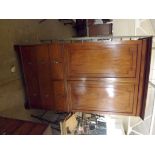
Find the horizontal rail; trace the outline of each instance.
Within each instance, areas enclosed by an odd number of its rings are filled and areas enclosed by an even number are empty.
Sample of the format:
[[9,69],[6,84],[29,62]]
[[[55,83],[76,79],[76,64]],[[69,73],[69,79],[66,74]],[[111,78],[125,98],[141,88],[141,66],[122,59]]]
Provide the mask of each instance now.
[[128,40],[139,39],[145,38],[148,37],[155,37],[155,36],[146,35],[144,36],[114,36],[110,35],[108,36],[94,37],[77,37],[73,38],[75,37],[71,38],[67,38],[55,39],[50,39],[40,40],[41,42],[45,42],[49,41],[47,42],[60,41],[91,41],[95,40],[93,41],[106,40],[111,40],[118,39],[123,40],[125,38],[127,39],[128,37]]

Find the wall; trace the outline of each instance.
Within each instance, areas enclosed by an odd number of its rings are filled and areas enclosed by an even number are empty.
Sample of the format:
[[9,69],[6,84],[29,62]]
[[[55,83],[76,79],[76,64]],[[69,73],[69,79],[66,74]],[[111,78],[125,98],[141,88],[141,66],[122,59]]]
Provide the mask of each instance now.
[[135,20],[133,19],[114,19],[113,22],[113,35],[116,36],[134,36],[135,34]]
[[[8,112],[14,108],[16,114],[16,109],[20,106],[24,107],[24,95],[22,83],[21,81],[19,68],[16,54],[13,48],[14,44],[30,44],[39,43],[41,39],[50,39],[64,37],[71,37],[75,35],[75,33],[73,29],[70,25],[64,26],[63,23],[62,23],[57,20],[47,20],[40,24],[39,25],[39,20],[0,20],[0,114],[4,114]],[[15,68],[15,72],[10,72],[12,71],[14,71]]]

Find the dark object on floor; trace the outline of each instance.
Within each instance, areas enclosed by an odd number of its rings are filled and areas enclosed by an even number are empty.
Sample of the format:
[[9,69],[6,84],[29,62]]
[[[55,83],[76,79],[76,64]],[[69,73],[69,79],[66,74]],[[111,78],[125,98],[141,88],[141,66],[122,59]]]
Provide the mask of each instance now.
[[45,122],[51,125],[52,131],[53,134],[53,130],[57,130],[56,133],[57,131],[59,135],[60,133],[60,121],[64,120],[65,118],[65,117],[69,114],[64,112],[60,113],[52,113],[54,114],[50,116],[52,117],[53,116],[57,118],[53,121],[52,122],[51,118],[46,118],[46,114],[49,112],[45,111],[42,115],[31,115],[31,117],[35,118],[41,121],[41,122]]
[[[47,130],[49,125],[47,124],[39,123],[35,123],[33,122],[20,120],[8,118],[2,117],[0,117],[0,134],[3,135],[40,135],[45,134],[46,130]],[[50,132],[49,134],[51,134]]]

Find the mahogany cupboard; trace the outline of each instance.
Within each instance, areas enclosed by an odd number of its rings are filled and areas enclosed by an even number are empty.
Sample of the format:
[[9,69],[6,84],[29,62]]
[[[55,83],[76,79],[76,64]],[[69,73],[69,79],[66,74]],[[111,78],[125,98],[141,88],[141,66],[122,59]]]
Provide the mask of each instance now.
[[26,91],[26,99],[27,97],[26,107],[29,108],[51,110],[63,112],[77,111],[88,112],[92,112],[113,114],[134,115],[143,117],[145,108],[150,62],[152,38],[148,37],[149,38],[140,38],[136,40],[103,41],[73,42],[60,42],[48,44],[32,45],[22,45],[15,46],[19,56],[23,72]]

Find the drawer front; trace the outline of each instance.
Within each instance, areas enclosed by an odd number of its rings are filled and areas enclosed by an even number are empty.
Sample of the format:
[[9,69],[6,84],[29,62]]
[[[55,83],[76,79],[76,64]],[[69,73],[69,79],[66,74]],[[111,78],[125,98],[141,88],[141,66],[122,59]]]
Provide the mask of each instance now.
[[107,84],[100,82],[89,81],[87,82],[73,81],[75,82],[69,82],[69,91],[71,102],[71,109],[74,111],[93,111],[106,112],[123,113],[127,113],[131,114],[133,109],[134,101],[134,84],[128,83],[120,84],[122,83],[112,84]]
[[60,80],[64,79],[64,62],[62,49],[62,45],[60,44],[52,43],[54,44],[49,45],[49,51],[51,66],[51,71],[52,79],[55,80]]
[[65,90],[64,83],[63,81],[54,81],[53,83],[54,97],[55,110],[58,111],[68,111],[68,109],[66,103],[66,94]]
[[136,72],[137,62],[138,53],[138,49],[137,44],[120,44],[112,44],[90,43],[85,43],[81,44],[73,43],[73,45],[69,45],[68,48],[68,56],[67,60],[68,64],[68,75],[70,78],[75,77],[80,77],[84,78],[89,77],[128,77],[132,78],[136,77]]

